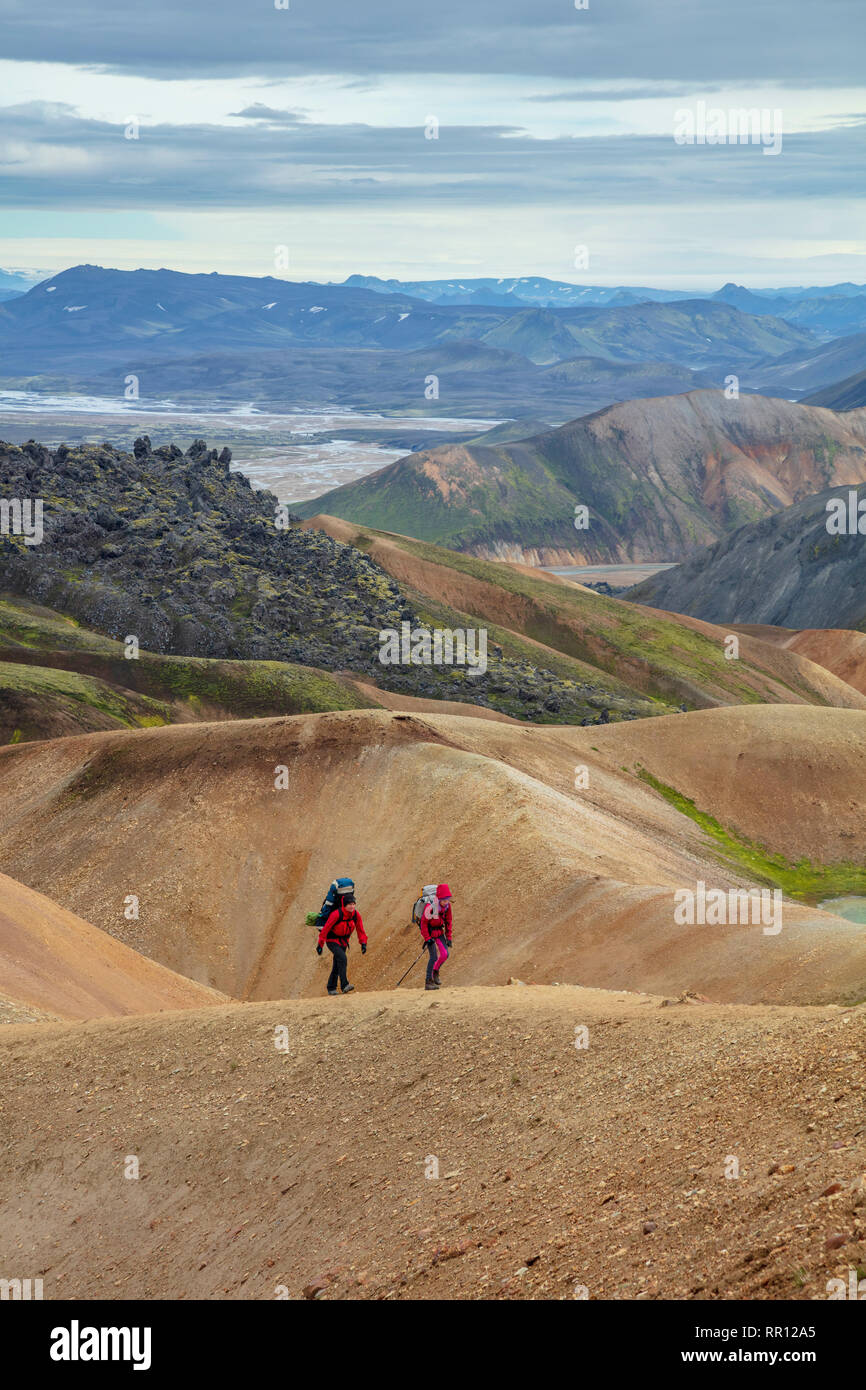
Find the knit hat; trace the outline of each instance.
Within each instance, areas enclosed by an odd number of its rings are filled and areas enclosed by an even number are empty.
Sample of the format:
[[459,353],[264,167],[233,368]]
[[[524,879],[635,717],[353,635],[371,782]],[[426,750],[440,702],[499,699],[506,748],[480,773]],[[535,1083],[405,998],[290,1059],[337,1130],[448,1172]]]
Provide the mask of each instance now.
[[437,897],[441,900],[446,898],[450,899],[452,895],[449,885],[446,883],[438,884],[436,891]]

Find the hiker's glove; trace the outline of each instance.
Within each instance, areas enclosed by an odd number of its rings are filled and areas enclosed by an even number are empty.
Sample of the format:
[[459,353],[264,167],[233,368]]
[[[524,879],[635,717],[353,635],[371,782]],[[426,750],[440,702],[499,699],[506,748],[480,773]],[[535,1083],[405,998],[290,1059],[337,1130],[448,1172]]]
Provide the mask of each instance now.
[[452,952],[454,948],[452,942],[448,940],[447,944],[447,948],[449,952]]
[[366,944],[362,944],[361,946],[361,950],[362,954],[366,954],[367,948]]
[[322,955],[323,949],[321,945],[317,945],[316,949],[316,953],[319,957],[320,956]]

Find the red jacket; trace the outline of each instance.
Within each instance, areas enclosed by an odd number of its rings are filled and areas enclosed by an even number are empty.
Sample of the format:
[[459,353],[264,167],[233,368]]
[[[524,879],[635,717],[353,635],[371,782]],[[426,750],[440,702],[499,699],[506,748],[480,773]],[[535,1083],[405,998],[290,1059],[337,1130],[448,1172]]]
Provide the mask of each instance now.
[[432,904],[426,904],[420,925],[422,936],[425,941],[444,935],[447,943],[451,945],[452,935],[452,909],[450,905],[443,911],[440,907],[439,916],[434,916]]
[[329,939],[347,947],[350,937],[357,927],[358,941],[363,945],[367,945],[367,937],[364,930],[361,914],[356,910],[353,915],[348,915],[344,909],[336,908],[330,915],[320,930],[317,945],[321,946]]

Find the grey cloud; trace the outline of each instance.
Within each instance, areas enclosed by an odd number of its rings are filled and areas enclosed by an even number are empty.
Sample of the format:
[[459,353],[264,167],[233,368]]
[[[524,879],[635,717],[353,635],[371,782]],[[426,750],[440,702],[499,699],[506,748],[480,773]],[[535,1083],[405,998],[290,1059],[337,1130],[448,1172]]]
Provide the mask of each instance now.
[[589,10],[576,10],[569,0],[445,0],[414,5],[386,0],[290,0],[290,9],[279,10],[267,0],[252,5],[246,0],[152,0],[147,4],[108,8],[103,0],[5,0],[3,51],[6,58],[66,62],[169,77],[333,73],[351,78],[383,73],[500,73],[581,78],[669,79],[692,82],[776,80],[837,83],[860,82],[866,7],[858,0],[727,0],[724,5],[692,0],[590,0]]
[[272,125],[295,125],[303,123],[305,118],[302,114],[294,111],[276,109],[261,103],[254,103],[240,111],[228,113],[233,117],[259,121],[265,121]]
[[[611,102],[656,99],[666,99],[694,95],[695,83],[664,84],[638,85],[626,88],[607,88],[603,90],[587,87],[565,90],[553,93],[532,95],[525,99],[533,103],[554,104],[598,102]],[[701,89],[704,94],[719,90],[718,86],[711,86],[704,84]]]
[[[124,140],[122,126],[82,118],[69,106],[34,102],[0,109],[0,163],[6,202],[33,207],[176,207],[274,207],[398,200],[407,205],[513,204],[516,187],[525,199],[548,205],[599,206],[608,204],[693,205],[725,198],[737,200],[854,197],[850,170],[861,166],[866,150],[866,123],[787,137],[780,156],[768,159],[756,146],[677,146],[671,136],[602,136],[534,139],[515,126],[441,127],[439,140],[425,140],[422,127],[376,127],[360,124],[326,125],[310,121],[258,119],[236,126],[142,124],[139,140]],[[295,113],[275,111],[274,116],[292,118]],[[30,159],[29,150],[39,150],[39,160]]]

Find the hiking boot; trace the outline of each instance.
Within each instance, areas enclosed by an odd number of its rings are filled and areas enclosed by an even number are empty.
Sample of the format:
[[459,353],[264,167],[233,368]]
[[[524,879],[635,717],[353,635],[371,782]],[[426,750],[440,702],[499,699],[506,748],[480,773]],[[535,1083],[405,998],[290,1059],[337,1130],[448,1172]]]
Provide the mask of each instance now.
[[433,971],[432,980],[438,988],[440,986],[439,969]]
[[329,996],[337,996],[337,988],[327,988],[327,992]]
[[437,990],[441,987],[438,983],[431,979],[425,983],[425,990]]
[[354,991],[355,987],[351,984],[347,984],[342,991],[343,994],[347,994]]

